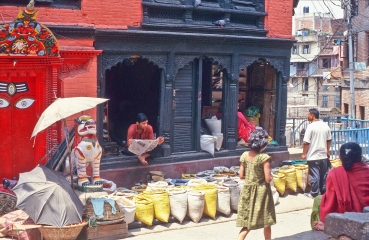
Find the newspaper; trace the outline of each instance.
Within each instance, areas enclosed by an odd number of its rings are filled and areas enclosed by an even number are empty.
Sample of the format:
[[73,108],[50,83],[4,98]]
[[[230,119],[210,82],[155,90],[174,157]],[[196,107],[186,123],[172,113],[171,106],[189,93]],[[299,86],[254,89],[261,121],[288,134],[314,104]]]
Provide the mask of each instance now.
[[133,153],[137,155],[141,155],[150,151],[154,149],[158,144],[159,139],[158,138],[154,140],[149,140],[133,139],[132,143],[129,146],[128,150]]

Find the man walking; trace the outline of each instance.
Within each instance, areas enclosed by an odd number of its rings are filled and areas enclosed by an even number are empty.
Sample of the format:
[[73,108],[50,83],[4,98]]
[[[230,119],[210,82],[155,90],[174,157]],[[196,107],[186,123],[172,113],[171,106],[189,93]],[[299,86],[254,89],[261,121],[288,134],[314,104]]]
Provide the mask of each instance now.
[[313,198],[320,194],[324,194],[326,190],[326,186],[325,182],[329,164],[330,151],[331,135],[331,131],[329,125],[319,119],[319,111],[315,108],[311,108],[313,109],[309,109],[308,116],[308,120],[310,123],[307,128],[305,134],[303,141],[303,148],[302,159],[307,161],[309,168],[309,181],[311,185],[311,189],[309,193],[305,193],[305,196]]

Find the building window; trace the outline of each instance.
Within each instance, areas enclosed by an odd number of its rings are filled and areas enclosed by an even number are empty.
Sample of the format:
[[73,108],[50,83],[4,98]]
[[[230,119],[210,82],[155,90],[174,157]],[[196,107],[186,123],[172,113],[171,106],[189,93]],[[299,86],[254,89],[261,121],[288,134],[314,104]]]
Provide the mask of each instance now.
[[297,78],[293,78],[292,80],[293,90],[296,91],[298,90],[298,79]]
[[308,45],[303,45],[303,52],[301,53],[306,54],[310,54],[310,46]]
[[340,87],[336,86],[335,87],[335,92],[340,92]]
[[303,78],[302,81],[303,82],[302,86],[302,90],[304,91],[308,91],[309,85],[309,83],[308,78]]
[[298,46],[293,46],[292,49],[292,54],[298,54],[299,53],[298,50]]
[[329,87],[328,85],[323,85],[322,87],[322,91],[328,91]]
[[331,68],[331,59],[329,58],[323,58],[322,61],[322,68],[329,68],[327,69]]
[[334,107],[339,108],[340,108],[340,96],[335,96],[335,98]]
[[363,106],[359,106],[360,115],[360,119],[363,120],[365,120],[365,107]]
[[322,107],[327,108],[328,106],[328,96],[322,96]]
[[348,110],[349,106],[347,103],[344,103],[344,111],[342,111],[346,114],[348,114]]

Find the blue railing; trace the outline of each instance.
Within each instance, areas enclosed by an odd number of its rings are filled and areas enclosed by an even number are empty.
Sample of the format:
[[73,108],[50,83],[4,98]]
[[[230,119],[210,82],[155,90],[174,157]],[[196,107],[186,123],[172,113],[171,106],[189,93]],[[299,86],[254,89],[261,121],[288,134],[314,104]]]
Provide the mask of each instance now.
[[[309,123],[306,117],[301,118],[287,118],[286,132],[287,144],[290,147],[301,147],[303,141],[304,133]],[[351,126],[351,121],[355,122],[359,120],[354,120],[347,118],[347,115],[328,115],[330,116],[321,115],[320,119],[325,122],[330,126],[331,130],[338,130],[347,129],[347,126]],[[364,123],[360,122],[362,126],[369,127],[369,121],[366,122],[368,123]],[[355,124],[355,126],[357,125],[359,124]]]
[[369,128],[355,128],[355,129],[333,130],[331,131],[332,135],[331,147],[330,152],[331,150],[331,159],[334,159],[339,158],[339,150],[342,144],[349,142],[355,142],[359,144],[362,148],[362,152],[363,156],[367,159],[369,159],[369,151],[368,153],[369,145]]
[[[359,144],[362,148],[364,158],[369,159],[369,120],[363,120],[348,118],[347,115],[339,115],[335,116],[321,116],[321,119],[329,125],[331,129],[332,138],[331,147],[331,159],[335,159],[339,157],[339,150],[342,144],[349,142],[355,142]],[[290,147],[302,147],[302,143],[305,131],[309,123],[306,118],[288,118],[286,132],[287,144]]]

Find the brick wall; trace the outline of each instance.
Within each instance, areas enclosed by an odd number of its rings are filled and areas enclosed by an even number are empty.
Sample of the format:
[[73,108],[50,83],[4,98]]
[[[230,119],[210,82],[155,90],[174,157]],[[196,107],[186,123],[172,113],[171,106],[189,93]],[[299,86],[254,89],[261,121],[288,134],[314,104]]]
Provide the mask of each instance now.
[[[365,109],[365,119],[369,119],[369,89],[355,89],[355,94],[356,114],[356,118],[360,118],[360,106],[364,107]],[[342,91],[342,97],[341,104],[342,110],[343,108],[343,104],[347,103],[350,107],[350,89],[348,88],[343,88]]]
[[[91,61],[88,69],[85,71],[65,79],[60,82],[60,96],[57,96],[62,98],[69,97],[97,97],[97,56],[94,56]],[[61,50],[75,50],[79,51],[88,50],[94,50],[93,43],[93,39],[59,39],[58,42]],[[74,120],[81,115],[88,115],[96,120],[96,110],[97,109],[93,108],[71,116],[66,119],[69,130],[74,124]],[[64,136],[62,131],[59,131],[61,135],[58,139],[62,139]]]
[[[357,56],[357,61],[360,62],[367,62],[368,56],[368,37],[365,31],[361,31],[358,33]],[[368,2],[366,1],[358,1],[359,5],[359,12],[358,16],[355,16],[352,21],[353,25],[353,29],[359,28],[364,25],[366,25],[369,21],[367,17],[369,14]],[[368,28],[365,29],[368,30]]]
[[269,30],[268,37],[279,38],[293,38],[291,34],[292,30],[292,22],[293,4],[293,0],[265,0],[265,11],[269,14],[265,18],[265,30]]
[[[142,17],[142,9],[141,0],[112,0],[108,1],[92,0],[82,0],[82,5],[81,10],[62,9],[39,7],[35,3],[35,8],[40,11],[37,20],[37,21],[46,25],[65,25],[90,26],[101,29],[125,29],[129,26],[136,26],[140,24]],[[19,8],[12,6],[0,6],[0,11],[2,14],[2,18],[3,22],[10,22],[15,20],[19,10],[25,10],[26,5]]]

